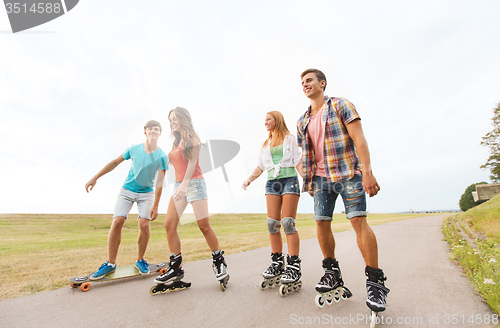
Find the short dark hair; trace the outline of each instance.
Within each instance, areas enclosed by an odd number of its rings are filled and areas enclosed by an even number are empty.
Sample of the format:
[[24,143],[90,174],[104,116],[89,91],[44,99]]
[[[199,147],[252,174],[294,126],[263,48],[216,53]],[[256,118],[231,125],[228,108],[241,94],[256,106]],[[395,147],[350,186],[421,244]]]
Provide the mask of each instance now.
[[325,87],[324,85],[323,91],[325,91],[327,83],[327,82],[325,74],[321,71],[317,69],[306,69],[301,75],[301,79],[306,75],[310,73],[315,73],[316,76],[319,82],[324,81],[325,81]]
[[162,127],[160,123],[158,121],[154,120],[151,120],[147,122],[144,127],[144,130],[145,132],[147,128],[151,128],[157,126],[158,126],[160,130],[160,134],[162,131]]

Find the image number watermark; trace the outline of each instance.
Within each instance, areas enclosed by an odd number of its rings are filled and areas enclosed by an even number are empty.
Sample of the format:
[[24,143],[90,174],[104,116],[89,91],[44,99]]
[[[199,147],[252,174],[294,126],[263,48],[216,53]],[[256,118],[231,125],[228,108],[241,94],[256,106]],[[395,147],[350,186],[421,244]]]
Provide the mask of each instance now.
[[[413,327],[433,325],[437,326],[446,325],[461,325],[478,326],[491,324],[496,325],[500,323],[499,318],[497,314],[442,314],[432,315],[424,317],[420,316],[396,317],[380,314],[376,317],[376,325],[395,325],[399,326],[404,325]],[[351,325],[369,324],[372,317],[368,314],[357,314],[342,316],[335,316],[328,314],[324,314],[321,316],[300,316],[296,314],[291,314],[289,318],[290,325],[296,325],[300,326],[304,325],[309,326],[314,325],[343,326],[343,327]]]
[[4,0],[5,9],[8,16],[13,33],[16,33],[22,31],[41,25],[57,18],[63,15],[74,8],[78,4],[79,0],[44,0],[18,1]]

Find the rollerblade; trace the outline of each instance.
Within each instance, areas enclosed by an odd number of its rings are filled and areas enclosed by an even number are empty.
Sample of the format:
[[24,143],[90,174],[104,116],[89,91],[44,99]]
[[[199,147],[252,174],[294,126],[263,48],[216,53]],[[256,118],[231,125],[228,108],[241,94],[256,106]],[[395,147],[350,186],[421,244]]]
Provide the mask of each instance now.
[[284,257],[282,253],[271,253],[271,258],[272,262],[270,266],[262,275],[264,279],[260,282],[260,289],[263,290],[267,288],[271,288],[275,286],[279,286],[281,283],[280,279],[285,270],[284,269]]
[[191,282],[184,282],[180,280],[184,277],[184,270],[182,270],[180,266],[182,262],[182,258],[181,254],[176,256],[172,253],[170,256],[170,260],[169,265],[166,271],[162,274],[153,280],[158,284],[152,287],[150,291],[151,295],[155,295],[160,292],[164,293],[168,291],[173,291],[177,289],[182,290],[191,286]]
[[333,301],[338,302],[342,299],[346,299],[352,297],[352,294],[348,288],[344,286],[339,266],[337,260],[330,257],[323,260],[323,268],[325,269],[325,273],[316,287],[316,290],[319,294],[316,295],[315,300],[316,305],[321,309],[325,304],[331,305]]
[[386,300],[387,294],[391,291],[385,287],[385,282],[387,278],[381,269],[374,269],[368,265],[365,269],[365,273],[367,277],[366,287],[367,289],[367,296],[366,305],[370,308],[371,312],[371,322],[370,327],[374,328],[377,320],[377,316],[378,312],[385,311],[386,307]]
[[227,266],[227,265],[223,256],[224,252],[220,250],[216,250],[218,251],[212,252],[213,259],[213,263],[212,267],[217,279],[220,283],[221,291],[225,291],[230,277],[228,273]]
[[287,255],[287,264],[285,272],[281,278],[281,284],[279,291],[281,298],[289,294],[293,291],[297,292],[301,289],[302,283],[300,280],[301,274],[301,269],[300,265],[301,261],[298,255],[293,256]]

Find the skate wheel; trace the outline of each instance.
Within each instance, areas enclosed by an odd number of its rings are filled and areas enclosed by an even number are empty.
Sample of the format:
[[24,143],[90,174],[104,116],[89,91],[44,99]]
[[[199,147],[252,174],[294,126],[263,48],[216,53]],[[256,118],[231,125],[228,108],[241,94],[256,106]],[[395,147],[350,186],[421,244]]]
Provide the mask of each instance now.
[[294,286],[293,290],[296,292],[297,292],[301,289],[302,285],[302,282],[300,281]]
[[268,288],[268,285],[265,279],[263,279],[260,284],[260,286],[259,286],[261,290],[266,290],[264,289]]
[[372,311],[371,314],[370,328],[375,328],[375,327],[377,320],[377,315],[378,313],[374,311]]
[[166,268],[162,268],[162,270],[161,268],[159,272],[160,274],[161,275],[162,275],[166,273],[167,271],[167,269]]
[[84,283],[80,285],[80,288],[82,292],[87,292],[90,288],[90,286],[91,288],[90,283],[86,282],[88,283]]
[[280,276],[275,279],[274,284],[276,286],[280,286],[281,284],[281,276]]
[[157,286],[153,286],[150,290],[150,294],[154,296],[155,295],[158,293]]
[[285,285],[281,285],[279,289],[279,293],[281,297],[284,297],[287,293],[287,289],[286,291],[287,286]]
[[319,307],[317,308],[322,308],[324,307],[325,303],[323,296],[321,294],[317,294],[315,298],[315,304]]
[[327,305],[332,305],[333,303],[333,298],[329,297],[327,299],[326,297],[326,301],[325,299]]

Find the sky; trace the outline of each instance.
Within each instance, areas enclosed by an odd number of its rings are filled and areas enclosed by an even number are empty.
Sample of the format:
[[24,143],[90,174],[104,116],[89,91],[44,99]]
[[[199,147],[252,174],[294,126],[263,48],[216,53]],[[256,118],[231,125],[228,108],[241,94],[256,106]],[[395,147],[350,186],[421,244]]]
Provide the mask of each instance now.
[[[500,102],[500,26],[498,1],[371,1],[365,0],[343,1],[170,1],[84,0],[68,13],[52,21],[24,32],[12,33],[6,12],[0,8],[0,168],[2,179],[0,194],[0,213],[112,213],[116,197],[130,167],[129,160],[99,179],[93,191],[86,193],[84,184],[105,165],[133,144],[144,142],[143,126],[150,118],[160,121],[164,128],[159,145],[168,153],[172,142],[168,126],[168,112],[178,106],[186,107],[193,117],[194,125],[203,140],[232,140],[240,145],[239,155],[224,165],[229,181],[225,181],[221,167],[206,173],[210,213],[266,212],[263,175],[245,191],[240,186],[257,165],[258,152],[267,135],[264,125],[265,113],[274,110],[281,111],[290,130],[296,135],[296,121],[307,109],[309,102],[302,92],[300,73],[308,68],[318,68],[326,74],[328,84],[325,94],[347,98],[357,107],[370,150],[373,172],[381,187],[379,194],[368,200],[368,211],[373,213],[457,209],[460,196],[470,184],[489,180],[489,172],[479,168],[488,158],[488,149],[480,145],[481,138],[492,129],[493,108]],[[299,204],[299,213],[313,213],[313,203],[310,195],[302,194]],[[166,212],[173,181],[168,182],[160,203],[160,213]],[[343,203],[338,199],[335,212],[343,211]]]

